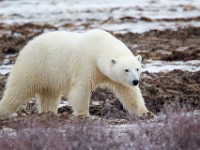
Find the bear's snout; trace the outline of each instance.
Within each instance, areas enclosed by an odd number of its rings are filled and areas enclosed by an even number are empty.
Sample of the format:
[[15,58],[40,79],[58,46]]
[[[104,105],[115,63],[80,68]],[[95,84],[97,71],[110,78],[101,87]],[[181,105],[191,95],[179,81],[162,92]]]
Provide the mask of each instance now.
[[132,82],[134,86],[138,85],[139,81],[137,80],[133,80]]

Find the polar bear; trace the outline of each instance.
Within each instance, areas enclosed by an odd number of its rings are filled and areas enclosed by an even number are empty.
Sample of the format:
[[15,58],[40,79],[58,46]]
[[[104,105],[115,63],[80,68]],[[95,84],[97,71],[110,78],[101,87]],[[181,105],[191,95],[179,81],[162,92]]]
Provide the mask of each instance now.
[[7,116],[14,112],[24,103],[30,98],[35,96],[38,98],[39,112],[46,112],[50,111],[56,113],[62,95],[67,93],[68,100],[73,109],[73,114],[76,116],[89,116],[89,106],[92,89],[93,90],[100,85],[105,85],[113,89],[125,108],[127,109],[129,113],[138,115],[139,116],[149,113],[149,111],[146,107],[138,84],[141,71],[141,55],[134,56],[130,50],[119,40],[107,32],[105,31],[96,29],[82,33],[78,33],[62,31],[56,31],[40,35],[29,42],[21,51],[11,72],[6,85],[6,89],[3,97],[0,103],[0,116]]

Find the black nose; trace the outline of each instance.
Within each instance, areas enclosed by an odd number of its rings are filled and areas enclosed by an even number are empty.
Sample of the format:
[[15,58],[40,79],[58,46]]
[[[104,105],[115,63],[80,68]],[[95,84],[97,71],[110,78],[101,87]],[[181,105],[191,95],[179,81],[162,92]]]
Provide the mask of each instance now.
[[135,85],[138,85],[139,81],[137,80],[133,80],[132,84],[133,82],[133,85],[137,86]]

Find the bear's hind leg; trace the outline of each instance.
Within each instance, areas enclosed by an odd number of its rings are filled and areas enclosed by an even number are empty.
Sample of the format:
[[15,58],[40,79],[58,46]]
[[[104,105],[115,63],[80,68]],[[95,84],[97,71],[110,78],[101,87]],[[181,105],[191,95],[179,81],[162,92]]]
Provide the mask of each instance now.
[[69,91],[68,100],[70,105],[72,106],[73,110],[73,114],[76,116],[83,116],[87,117],[91,116],[89,114],[89,105],[91,93],[91,90],[80,85],[81,86],[76,85],[78,86],[74,86],[70,92]]
[[28,98],[32,97],[31,93],[24,89],[19,87],[20,86],[15,87],[11,86],[12,87],[7,87],[7,88],[2,99],[0,103],[0,117],[6,117],[15,112],[16,112],[19,107],[27,101],[28,101]]
[[37,95],[39,96],[39,102],[38,100],[39,104],[39,113],[46,112],[52,112],[56,114],[57,114],[58,104],[59,106],[61,96],[58,96],[52,95],[49,93],[47,94],[41,94]]

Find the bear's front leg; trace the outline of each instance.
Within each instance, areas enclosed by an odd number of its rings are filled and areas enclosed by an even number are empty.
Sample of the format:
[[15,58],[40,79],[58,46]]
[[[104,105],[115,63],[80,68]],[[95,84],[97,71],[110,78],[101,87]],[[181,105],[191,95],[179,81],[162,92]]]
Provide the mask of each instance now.
[[78,117],[78,116],[81,117],[90,117],[89,112],[89,105],[91,93],[91,90],[87,87],[82,84],[82,85],[80,84],[76,84],[78,85],[73,86],[70,91],[68,97],[69,104],[71,105],[73,110],[73,114]]
[[116,93],[119,98],[119,99],[122,103],[125,109],[127,109],[130,114],[136,114],[138,116],[154,116],[154,114],[147,109],[145,105],[145,103],[140,90],[138,86],[132,87],[128,87],[121,85],[117,85],[115,91],[116,89]]

